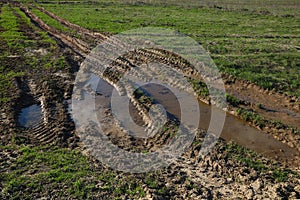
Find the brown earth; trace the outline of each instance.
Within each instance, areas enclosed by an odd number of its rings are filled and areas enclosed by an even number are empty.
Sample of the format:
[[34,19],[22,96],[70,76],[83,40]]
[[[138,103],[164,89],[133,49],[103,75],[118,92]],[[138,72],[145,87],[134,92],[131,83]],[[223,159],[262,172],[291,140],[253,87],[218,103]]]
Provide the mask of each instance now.
[[251,105],[247,107],[252,109],[259,114],[264,117],[271,120],[278,120],[286,124],[294,127],[300,129],[300,100],[296,97],[289,96],[271,91],[266,90],[252,83],[246,81],[235,79],[231,77],[225,77],[226,86],[226,91],[231,95]]
[[[84,41],[61,32],[46,24],[25,7],[21,6],[22,11],[40,28],[48,33],[58,41],[58,54],[66,57],[69,62],[66,70],[58,73],[48,73],[37,71],[37,75],[16,78],[13,82],[13,89],[12,101],[5,105],[1,111],[0,125],[1,139],[1,145],[9,144],[13,133],[17,133],[18,142],[38,145],[49,144],[65,147],[75,148],[81,145],[75,130],[75,125],[71,118],[66,101],[71,99],[74,78],[74,74],[78,69],[84,58],[90,51],[93,45],[90,41],[108,39],[106,34],[97,33],[80,27],[56,16],[41,8],[43,12],[56,19],[62,24],[86,36]],[[234,160],[234,150],[228,150],[224,141],[220,140],[216,147],[207,157],[199,157],[200,143],[193,144],[186,153],[179,160],[157,173],[155,178],[159,183],[156,189],[143,185],[146,195],[145,199],[202,199],[221,198],[225,199],[240,198],[252,199],[269,198],[300,198],[299,183],[299,178],[291,175],[285,183],[277,183],[271,178],[272,172],[266,171],[258,171]],[[257,140],[264,138],[270,138],[256,143],[244,141],[244,146],[255,149],[256,144],[260,153],[268,149],[267,142],[276,141],[279,148],[284,146],[285,150],[277,149],[268,154],[274,161],[259,155],[260,160],[270,167],[275,164],[279,166],[284,166],[284,162],[288,163],[288,167],[299,171],[299,159],[293,162],[284,161],[283,156],[295,156],[289,152],[299,154],[299,135],[297,131],[299,127],[299,99],[263,89],[253,84],[230,77],[225,77],[226,89],[229,94],[245,102],[243,108],[252,109],[268,120],[280,120],[283,124],[295,127],[297,132],[274,127],[264,127],[263,131],[255,129]],[[131,150],[132,146],[139,147],[141,151],[147,149],[154,152],[161,145],[166,144],[171,135],[166,134],[162,137],[155,137],[147,141],[134,139],[125,134],[122,129],[111,121],[103,128],[113,143],[125,149]],[[43,102],[46,123],[40,124],[36,128],[26,130],[18,125],[18,114],[21,109],[37,101]],[[145,124],[149,123],[146,116],[149,105],[144,105],[132,96],[133,108],[137,110],[139,120]],[[150,54],[159,61],[172,64],[172,59],[164,58],[161,52],[148,52],[137,52],[138,57],[142,60]],[[123,72],[129,69],[128,65],[134,65],[130,57],[117,60],[115,68]],[[104,107],[99,113],[99,120],[106,121],[111,118],[110,110]],[[29,37],[34,38],[36,30],[22,23],[22,30]],[[1,164],[14,157],[13,152],[7,152],[1,151]],[[175,68],[188,75],[192,74],[187,65],[180,63]],[[233,140],[239,143],[240,137],[236,138],[228,132],[233,129],[228,128],[223,137],[228,141]],[[110,74],[104,79],[113,85],[119,80]],[[166,187],[169,192],[163,196],[157,192],[159,187]],[[205,132],[200,131],[195,141],[202,142]],[[7,62],[22,63],[22,58],[11,58]],[[99,106],[103,106],[103,97],[98,96]],[[253,128],[243,122],[237,123],[244,123],[244,127],[253,130]],[[41,45],[32,48],[38,50],[45,47]],[[143,180],[143,175],[136,175],[135,178]],[[120,172],[120,177],[128,176]],[[111,42],[117,45],[117,41],[109,41]],[[101,189],[101,183],[99,183],[99,189]],[[287,145],[280,142],[284,141]]]
[[[229,77],[225,80],[227,92],[232,95],[247,103],[245,103],[244,107],[253,109],[267,119],[273,119],[274,115],[280,117],[275,119],[283,120],[284,123],[295,125],[297,129],[298,123],[297,112],[299,111],[297,107],[299,101],[293,97],[286,96],[273,92],[269,96],[270,92],[264,90],[253,84],[248,83],[245,81],[237,80]],[[52,27],[47,25],[30,11],[26,8],[21,6],[21,9],[36,23],[42,28],[63,42],[67,46],[81,55],[84,56],[92,49],[87,43],[77,38],[72,37],[60,32]],[[173,64],[177,68],[184,73],[190,75],[194,73],[189,71],[189,66],[182,62],[174,62],[170,53],[162,51],[149,51],[148,50],[135,52],[139,56],[135,56],[139,61],[143,60],[147,62],[149,58],[158,60],[169,64]],[[59,17],[58,17],[42,8],[38,8],[51,17],[59,21],[63,25],[69,28],[74,29],[85,36],[84,38],[89,38],[91,41],[96,39],[100,41],[108,37],[100,33],[96,33],[73,24]],[[287,144],[293,148],[299,149],[299,139],[298,134],[293,132],[292,135],[286,135],[280,132],[282,131],[271,126],[271,130],[264,131],[273,135],[278,138],[278,134],[283,134],[281,141],[287,142]],[[117,61],[115,67],[125,73],[130,67],[133,57],[129,55],[129,59],[123,58]],[[146,108],[142,108],[140,104],[136,103],[138,110],[142,113],[141,117],[147,119],[145,111]],[[108,74],[107,80],[113,85],[118,81],[114,76]],[[109,42],[118,45],[117,41],[109,40]],[[258,104],[261,104],[260,109],[253,108]],[[287,114],[287,113],[296,115],[296,117]],[[229,140],[233,138],[226,138]],[[271,112],[274,114],[269,114]]]

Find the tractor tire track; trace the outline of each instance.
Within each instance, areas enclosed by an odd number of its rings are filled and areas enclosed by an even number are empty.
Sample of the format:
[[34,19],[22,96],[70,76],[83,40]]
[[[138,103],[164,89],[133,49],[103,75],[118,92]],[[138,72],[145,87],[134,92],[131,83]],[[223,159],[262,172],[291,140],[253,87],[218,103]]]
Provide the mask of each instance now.
[[[36,23],[43,29],[51,34],[55,37],[59,39],[68,46],[72,48],[76,52],[84,57],[91,52],[91,47],[86,43],[80,40],[59,32],[55,29],[47,25],[26,8],[21,5],[21,9]],[[157,50],[140,50],[142,51],[135,52],[138,58],[144,61],[152,57],[153,59],[158,60],[164,63],[169,64],[175,65],[176,70],[178,70],[189,76],[195,77],[199,78],[199,74],[195,73],[189,66],[188,63],[186,63],[175,58],[170,58],[170,56],[175,56],[168,52]],[[118,80],[118,74],[123,74],[129,70],[134,65],[132,60],[129,59],[133,57],[127,56],[128,59],[124,58],[117,59],[115,67],[112,71],[117,73],[115,77],[109,72],[107,77],[102,74],[98,74],[111,84],[117,86],[115,84]],[[96,38],[100,40],[100,41],[108,37],[106,37],[101,34],[96,34],[86,29],[84,29],[76,25],[69,23],[65,20],[64,20],[45,10],[40,8],[40,10],[44,12],[64,25],[74,29],[82,32],[92,38]],[[147,110],[147,106],[141,105],[135,101],[133,97],[130,98],[133,103],[133,105],[137,107],[140,112],[139,113],[144,121],[146,121],[145,124],[149,123],[146,110]],[[110,40],[107,42],[115,45],[120,48],[118,41]],[[298,140],[294,138],[293,139],[285,137],[284,140]],[[295,148],[295,142],[291,145]],[[234,87],[234,85],[230,85]]]

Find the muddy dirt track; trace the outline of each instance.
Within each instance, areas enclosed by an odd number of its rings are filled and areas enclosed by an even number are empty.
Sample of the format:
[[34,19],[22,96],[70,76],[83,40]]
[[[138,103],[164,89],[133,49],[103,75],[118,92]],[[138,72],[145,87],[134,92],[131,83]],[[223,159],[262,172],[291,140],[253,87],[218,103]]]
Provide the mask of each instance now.
[[[293,155],[296,155],[299,150],[299,134],[297,134],[300,122],[298,103],[299,100],[294,98],[276,93],[272,91],[266,91],[252,84],[239,80],[234,79],[231,77],[224,76],[227,92],[243,102],[241,107],[254,110],[262,116],[269,120],[276,119],[295,128],[291,128],[279,127],[280,128],[266,126],[261,128],[263,131],[249,127],[241,121],[228,116],[234,120],[227,120],[227,134],[223,133],[223,137],[227,140],[233,140],[244,146],[250,147],[250,148],[274,158],[289,158]],[[84,58],[92,49],[96,45],[90,41],[99,42],[110,38],[100,33],[96,33],[69,22],[49,12],[42,8],[38,9],[59,22],[64,26],[76,31],[82,36],[82,40],[65,34],[46,24],[36,16],[27,8],[21,6],[21,10],[25,12],[31,19],[35,23],[40,27],[61,41],[65,45]],[[171,65],[185,75],[191,77],[201,78],[201,76],[194,73],[192,68],[178,58],[176,63],[176,57],[169,52],[158,50],[153,50],[139,50],[128,56],[115,61],[115,67],[120,73],[124,73],[137,63],[153,61],[157,61]],[[149,124],[149,117],[147,117],[147,106],[141,104],[131,97],[131,100],[138,110],[145,124]],[[118,81],[111,72],[106,75],[100,75],[113,86]],[[254,141],[248,138],[255,138],[257,142],[260,140],[256,137],[260,135],[266,145],[256,145]],[[236,135],[232,132],[245,132],[246,129],[252,130],[248,132],[261,132],[255,136],[250,136],[246,132]],[[240,128],[234,128],[233,123],[242,124]],[[119,46],[117,41],[109,41],[109,43]],[[276,142],[277,139],[286,144],[280,143]],[[263,104],[260,108],[256,105]],[[264,135],[266,133],[270,134],[271,136]],[[270,146],[279,143],[271,148]],[[199,99],[204,100],[200,96]],[[206,128],[203,124],[202,127]],[[273,136],[277,138],[275,140]],[[231,109],[235,110],[236,108]]]
[[[28,16],[35,25],[55,38],[63,55],[68,58],[69,64],[68,70],[53,74],[45,74],[47,80],[36,77],[21,77],[14,80],[16,91],[13,100],[3,109],[1,119],[1,145],[8,143],[11,138],[10,132],[22,133],[19,141],[31,144],[49,144],[74,148],[81,146],[80,139],[77,135],[70,111],[69,105],[76,73],[86,57],[97,43],[105,40],[119,48],[119,42],[111,39],[109,35],[91,31],[69,22],[41,8],[37,8],[60,23],[60,24],[73,30],[82,36],[80,39],[62,32],[46,24],[25,6],[18,5],[23,12]],[[299,99],[271,91],[267,91],[251,83],[224,75],[225,86],[228,93],[241,101],[241,105],[228,105],[226,124],[222,133],[221,137],[228,142],[232,140],[236,143],[251,149],[286,166],[299,170],[300,156],[300,124]],[[123,74],[138,64],[156,61],[173,66],[179,72],[190,78],[202,78],[189,65],[176,55],[159,49],[143,49],[131,53],[114,61],[114,69],[103,74],[94,73],[100,76],[103,84],[98,86],[100,95],[96,96],[99,119],[107,123],[103,130],[115,145],[127,150],[143,151],[145,150],[154,151],[170,141],[172,128],[176,127],[177,120],[169,120],[170,129],[147,140],[141,139],[135,139],[131,136],[125,134],[126,130],[114,122],[109,105],[109,94],[112,87],[117,87],[118,77],[116,72]],[[207,171],[197,172],[199,146],[195,145],[189,150],[184,158],[170,167],[183,174],[192,177],[191,182],[203,181],[203,185],[219,187],[222,194],[238,194],[236,198],[252,194],[249,189],[238,187],[236,183],[227,185],[224,181],[224,186],[219,182],[220,176],[230,173],[239,174],[246,174],[243,181],[252,183],[254,190],[258,190],[273,195],[271,188],[260,186],[256,189],[256,182],[251,180],[258,180],[259,183],[265,181],[265,177],[260,178],[247,172],[243,172],[242,167],[229,160],[217,150],[212,152],[212,157],[205,158],[200,164],[202,169],[211,169],[219,172],[219,176]],[[142,125],[151,127],[151,122],[148,113],[152,101],[141,101],[141,96],[130,95],[132,116]],[[147,90],[159,102],[167,108],[169,115],[176,119],[180,118],[179,108],[168,92],[158,93],[164,89],[154,88]],[[20,126],[19,115],[22,109],[35,105],[41,106],[41,120],[32,127]],[[235,111],[239,108],[253,110],[267,120],[281,120],[281,125],[270,123],[260,127],[251,122],[240,120]],[[211,106],[202,102],[211,102],[208,98],[198,96],[202,116],[206,116],[200,120],[198,141],[209,124]],[[25,25],[23,31],[28,34],[35,31]],[[163,178],[165,182],[169,182],[172,172]],[[231,172],[228,166],[235,166],[238,172]],[[292,179],[293,186],[297,186],[297,180]],[[185,188],[177,188],[179,194]],[[278,185],[278,189],[284,186]],[[151,196],[151,190],[147,192]],[[190,195],[196,195],[192,191]],[[222,141],[220,145],[222,150]]]

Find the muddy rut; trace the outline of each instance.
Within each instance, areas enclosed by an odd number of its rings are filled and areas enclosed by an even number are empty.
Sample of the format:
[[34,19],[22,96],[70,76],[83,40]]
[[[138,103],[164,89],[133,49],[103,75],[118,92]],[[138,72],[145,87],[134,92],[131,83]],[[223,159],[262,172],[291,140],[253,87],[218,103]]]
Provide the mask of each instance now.
[[[252,127],[228,113],[226,120],[226,124],[221,136],[228,141],[232,140],[243,146],[247,147],[274,159],[280,161],[295,165],[299,164],[299,138],[297,134],[284,137],[283,140],[292,141],[292,146],[278,141],[274,137]],[[28,106],[36,104],[42,105],[43,121],[36,126],[28,130],[28,134],[33,134],[33,139],[44,143],[50,143],[60,137],[60,138],[69,137],[63,135],[69,133],[74,134],[75,129],[69,114],[66,99],[53,93],[52,89],[46,86],[39,88],[29,81],[23,83],[29,87],[23,91],[34,96],[35,100],[31,102]],[[267,96],[267,98],[257,92],[262,90],[251,84],[245,86],[244,82],[227,77],[226,82],[226,88],[228,93],[245,101],[249,102],[249,107],[261,103],[264,108],[257,112],[268,119],[274,119],[281,115],[282,122],[293,126],[299,129],[299,108],[297,108],[299,100],[282,95]],[[114,67],[104,73],[94,72],[95,75],[99,75],[105,84],[99,87],[100,92],[110,87],[117,87],[118,78],[118,74],[123,74],[132,69],[137,65],[141,63],[146,63],[150,61],[157,61],[174,66],[174,69],[188,77],[193,78],[201,78],[189,64],[170,52],[158,49],[143,50],[132,52],[128,55],[114,61]],[[103,34],[90,31],[67,21],[42,8],[37,8],[59,22],[64,26],[76,31],[83,36],[83,39],[73,37],[50,26],[45,23],[27,8],[20,4],[20,8],[32,21],[36,25],[47,32],[75,53],[72,57],[76,57],[76,54],[84,58],[89,54],[96,43],[104,40],[121,49],[123,45]],[[125,134],[126,130],[120,125],[113,123],[112,116],[109,106],[105,106],[108,102],[104,95],[100,95],[97,99],[102,118],[100,120],[107,121],[106,133],[116,145],[118,145],[125,149],[131,146],[135,146],[142,150],[146,148],[154,151],[162,145],[168,142],[168,133],[154,137],[147,141],[141,140],[136,140]],[[150,96],[145,96],[146,100],[142,104],[138,96],[129,96],[132,105],[133,115],[143,126],[148,126],[151,131],[151,121],[149,118],[148,112],[151,105],[151,97],[156,96],[158,101],[162,102],[167,108],[168,113],[175,118],[181,118],[175,105],[165,100],[170,98],[167,92],[164,97],[154,93]],[[210,116],[210,107],[204,104],[199,101],[202,116]],[[209,117],[203,117],[200,122],[200,128],[206,130]],[[176,126],[176,120],[170,120],[170,127]],[[55,129],[60,131],[50,131]],[[272,111],[273,115],[268,114]],[[48,102],[52,102],[50,106]],[[51,134],[47,134],[48,130]]]

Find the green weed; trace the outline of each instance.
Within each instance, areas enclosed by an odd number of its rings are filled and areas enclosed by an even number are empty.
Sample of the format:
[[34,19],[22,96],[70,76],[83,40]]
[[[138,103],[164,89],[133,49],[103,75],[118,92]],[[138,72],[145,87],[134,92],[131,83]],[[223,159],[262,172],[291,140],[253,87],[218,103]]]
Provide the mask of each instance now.
[[[165,2],[157,1],[140,5],[125,1],[112,1],[114,2],[101,1],[92,4],[88,3],[68,4],[67,8],[55,3],[51,4],[41,4],[48,10],[74,23],[84,27],[102,32],[118,33],[128,30],[148,26],[170,28],[192,37],[204,47],[211,55],[220,70],[236,77],[248,80],[261,86],[267,89],[273,89],[297,96],[300,95],[299,61],[300,57],[297,49],[300,45],[297,39],[299,32],[298,25],[300,19],[293,17],[285,17],[270,15],[263,15],[258,13],[238,10],[214,9],[198,6],[187,6],[192,4],[190,3],[180,4],[170,1]],[[201,91],[205,96],[207,91]]]

